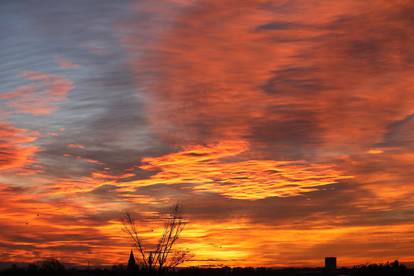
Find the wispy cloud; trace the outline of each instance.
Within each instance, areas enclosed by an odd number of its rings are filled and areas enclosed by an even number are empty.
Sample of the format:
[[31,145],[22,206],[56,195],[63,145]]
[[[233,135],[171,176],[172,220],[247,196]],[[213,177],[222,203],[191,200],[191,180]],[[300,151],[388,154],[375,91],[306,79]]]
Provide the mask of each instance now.
[[145,181],[138,181],[133,184],[140,185],[146,183],[151,185],[158,184],[178,184],[189,183],[193,185],[195,191],[213,192],[232,198],[251,200],[277,196],[279,197],[294,196],[313,191],[319,188],[351,177],[343,175],[335,166],[323,164],[310,164],[304,161],[287,161],[259,160],[238,156],[250,147],[242,141],[223,141],[214,145],[189,147],[181,152],[155,158],[145,158],[140,168],[146,170],[161,170]]
[[63,69],[73,69],[78,68],[81,66],[78,64],[76,64],[72,62],[68,59],[61,56],[57,57],[56,56],[56,61],[60,68]]
[[38,151],[38,147],[31,143],[36,140],[37,136],[36,133],[23,129],[17,128],[8,123],[2,122],[0,125],[0,170],[4,172],[13,170],[18,169],[23,169],[29,164],[33,162],[33,155]]
[[32,82],[27,85],[19,86],[16,90],[3,93],[0,98],[7,101],[6,105],[14,112],[29,113],[35,115],[47,115],[55,111],[58,108],[54,105],[65,100],[67,95],[73,87],[73,82],[60,76],[40,72],[30,71],[26,71],[21,74],[26,79]]

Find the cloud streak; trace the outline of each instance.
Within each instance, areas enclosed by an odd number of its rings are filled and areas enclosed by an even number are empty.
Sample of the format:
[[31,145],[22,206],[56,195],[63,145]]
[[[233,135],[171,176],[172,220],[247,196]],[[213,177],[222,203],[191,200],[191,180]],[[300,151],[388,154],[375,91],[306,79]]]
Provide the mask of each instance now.
[[57,110],[55,104],[65,100],[67,95],[73,87],[73,82],[62,77],[45,73],[32,71],[24,71],[21,75],[26,79],[32,82],[31,84],[20,86],[15,91],[6,92],[1,95],[0,98],[7,101],[6,105],[11,108],[14,112],[27,113],[34,115],[47,115]]
[[[161,170],[144,182],[151,185],[158,184],[175,184],[190,183],[194,185],[193,190],[217,193],[232,198],[251,200],[277,196],[279,197],[294,196],[313,191],[319,188],[351,177],[343,175],[334,166],[321,164],[309,164],[303,161],[287,161],[257,160],[250,158],[244,160],[238,156],[248,149],[249,145],[241,141],[224,141],[214,145],[189,147],[180,152],[156,158],[145,158],[140,168],[146,170]],[[142,181],[133,184],[141,185]]]
[[0,123],[0,170],[5,172],[17,169],[22,169],[34,161],[32,158],[34,154],[38,151],[38,147],[30,143],[36,140],[36,133],[32,133],[28,130],[17,128],[7,123]]

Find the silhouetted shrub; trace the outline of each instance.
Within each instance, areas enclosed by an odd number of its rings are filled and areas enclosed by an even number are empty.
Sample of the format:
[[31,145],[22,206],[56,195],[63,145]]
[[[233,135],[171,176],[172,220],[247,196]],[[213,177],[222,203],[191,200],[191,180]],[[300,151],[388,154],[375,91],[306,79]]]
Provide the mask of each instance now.
[[58,260],[53,258],[49,258],[40,262],[40,268],[42,271],[47,273],[48,272],[61,273],[65,271],[65,266]]
[[360,275],[386,276],[391,275],[406,275],[407,270],[406,266],[400,263],[397,260],[391,263],[388,262],[384,264],[371,264],[355,266],[353,267],[351,275],[359,276]]

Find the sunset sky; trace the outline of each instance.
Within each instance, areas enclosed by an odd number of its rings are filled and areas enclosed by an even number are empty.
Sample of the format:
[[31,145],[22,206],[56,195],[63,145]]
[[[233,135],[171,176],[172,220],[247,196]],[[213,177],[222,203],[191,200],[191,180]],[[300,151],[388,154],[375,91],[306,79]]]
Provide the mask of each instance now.
[[188,223],[177,247],[192,250],[194,257],[187,265],[270,266],[321,266],[324,256],[337,256],[339,266],[398,259],[404,262],[414,262],[414,5],[412,0],[150,0],[1,1],[0,16],[0,262],[28,262],[54,256],[66,263],[108,265],[127,261],[132,244],[121,228],[121,219],[125,211],[134,212],[148,247],[160,236],[162,221],[172,204],[179,202]]

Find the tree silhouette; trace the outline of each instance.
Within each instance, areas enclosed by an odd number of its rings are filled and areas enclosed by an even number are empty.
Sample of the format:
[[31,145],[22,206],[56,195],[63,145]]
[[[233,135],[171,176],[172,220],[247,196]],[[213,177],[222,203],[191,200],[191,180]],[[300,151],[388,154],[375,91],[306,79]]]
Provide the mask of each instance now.
[[65,270],[65,266],[57,259],[53,258],[49,258],[40,262],[40,269],[43,271],[53,273],[61,273]]
[[139,251],[143,267],[149,271],[157,271],[159,272],[173,268],[183,263],[191,258],[192,254],[187,250],[176,250],[174,247],[181,234],[184,229],[186,223],[181,214],[181,209],[180,205],[176,204],[171,208],[167,221],[165,222],[162,234],[154,250],[148,250],[143,246],[142,237],[137,227],[137,224],[133,216],[129,213],[125,214],[123,230],[128,234],[138,251]]

